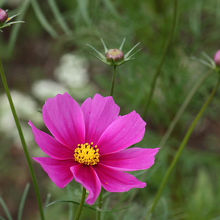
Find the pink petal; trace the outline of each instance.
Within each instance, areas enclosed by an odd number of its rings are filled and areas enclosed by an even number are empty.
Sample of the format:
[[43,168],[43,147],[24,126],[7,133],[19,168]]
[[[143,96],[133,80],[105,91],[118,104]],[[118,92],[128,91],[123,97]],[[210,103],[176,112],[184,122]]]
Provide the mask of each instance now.
[[132,149],[127,149],[116,153],[105,155],[102,156],[100,162],[105,165],[107,165],[115,169],[125,171],[134,171],[139,170],[148,169],[154,164],[155,160],[155,155],[159,152],[159,148],[152,149],[136,148],[130,148]]
[[126,115],[120,117],[116,120],[106,129],[100,138],[97,144],[100,150],[101,155],[117,152],[122,150],[142,140],[143,137],[145,132],[145,126],[146,124],[140,116],[139,114],[134,111]]
[[41,149],[47,154],[53,158],[56,159],[60,160],[73,159],[74,155],[74,151],[72,150],[71,150],[58,142],[52,137],[51,136],[35,127],[35,126],[30,120],[29,124],[32,128],[35,138],[35,140]]
[[116,170],[109,167],[101,164],[99,163],[95,168],[96,173],[97,173],[102,185],[107,191],[114,192],[123,192],[128,191],[133,188],[142,188],[146,187],[146,183],[140,181],[135,177],[133,175]]
[[85,127],[83,114],[81,108],[77,102],[67,93],[61,95],[60,94],[53,98],[48,99],[43,107],[43,118],[46,125],[55,138],[61,143],[66,146],[72,149],[72,148],[76,147],[77,144],[84,143],[85,133]]
[[98,94],[96,94],[93,99],[89,98],[82,104],[82,109],[84,114],[86,129],[86,142],[92,142],[97,143],[97,142],[101,135],[104,131],[114,120],[118,118],[118,113],[119,115],[120,110],[119,106],[115,103],[112,97],[104,97]]
[[71,170],[73,174],[76,181],[80,183],[89,191],[89,195],[86,201],[87,203],[91,205],[94,204],[100,193],[101,189],[101,184],[99,179],[96,173],[93,168],[94,167],[83,165],[79,165],[77,166],[71,167]]
[[34,157],[33,159],[41,165],[44,170],[55,184],[59,187],[62,188],[64,187],[73,180],[73,175],[71,171],[70,172],[70,167],[75,166],[76,164],[73,160],[69,160],[63,161],[45,157]]

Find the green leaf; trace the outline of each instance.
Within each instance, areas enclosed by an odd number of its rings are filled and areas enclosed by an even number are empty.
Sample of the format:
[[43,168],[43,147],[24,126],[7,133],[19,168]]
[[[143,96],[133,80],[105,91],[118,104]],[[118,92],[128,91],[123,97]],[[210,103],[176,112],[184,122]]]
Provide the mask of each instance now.
[[8,219],[9,220],[13,220],[9,210],[6,204],[2,198],[1,196],[0,198],[0,204],[2,207]]
[[50,6],[55,18],[56,18],[58,23],[66,34],[68,35],[71,34],[71,30],[69,28],[62,15],[60,12],[55,0],[48,0],[48,2]]
[[57,38],[58,36],[58,35],[54,29],[51,25],[47,20],[42,11],[39,5],[37,0],[31,0],[31,3],[35,13],[39,21],[44,28],[53,38]]
[[100,39],[103,45],[105,53],[109,52],[108,51],[108,49],[103,39],[102,38]]
[[119,18],[120,17],[117,11],[111,1],[112,0],[103,0],[104,3],[109,10],[115,17]]
[[121,44],[119,49],[122,50],[123,50],[124,44],[125,44],[126,38],[124,38]]
[[92,45],[88,44],[86,45],[89,47],[97,53],[101,59],[105,60],[105,56],[99,51],[94,47]]
[[[80,203],[72,200],[56,200],[52,202],[48,204],[47,204],[46,208],[47,208],[55,204],[60,203],[70,203],[78,205],[80,205]],[[88,205],[84,204],[84,207],[92,210],[96,211],[96,208],[93,207]]]
[[142,50],[142,48],[140,48],[128,57],[126,58],[130,60],[130,59],[134,59],[135,58],[131,58],[134,56]]
[[13,21],[15,22],[10,22],[5,24],[2,26],[0,27],[3,28],[13,25],[11,24],[25,23],[22,21]]
[[134,46],[125,54],[125,58],[128,58],[129,56],[136,47],[140,45],[140,42],[139,42]]
[[18,220],[22,220],[22,216],[23,212],[26,199],[29,191],[30,186],[29,182],[26,186],[22,195],[21,201],[19,206],[18,215]]
[[[98,211],[97,210],[101,212],[112,212],[121,211],[121,210],[129,208],[130,207],[124,207],[119,209],[105,210],[102,209],[102,210],[99,209],[88,205],[86,204],[82,205],[86,208],[90,209],[94,211]],[[47,208],[57,203],[70,203],[78,205],[80,205],[80,203],[76,201],[70,200],[58,200],[54,201],[48,204],[46,207]]]
[[[21,24],[19,24],[14,26],[13,25],[12,30],[10,36],[8,47],[8,53],[10,56],[13,52],[16,42],[19,32],[20,28],[21,28]],[[22,20],[23,20],[28,9],[30,4],[30,2],[31,1],[27,0],[26,1],[25,0],[19,9],[19,13],[20,13],[18,17],[17,16],[17,21]]]
[[49,203],[51,198],[51,194],[49,193],[47,193],[47,195],[45,203],[45,206],[46,208]]
[[85,22],[90,25],[92,23],[89,15],[89,11],[88,13],[89,9],[88,10],[89,6],[89,1],[87,0],[77,0],[80,12]]
[[0,220],[6,220],[4,217],[0,216]]

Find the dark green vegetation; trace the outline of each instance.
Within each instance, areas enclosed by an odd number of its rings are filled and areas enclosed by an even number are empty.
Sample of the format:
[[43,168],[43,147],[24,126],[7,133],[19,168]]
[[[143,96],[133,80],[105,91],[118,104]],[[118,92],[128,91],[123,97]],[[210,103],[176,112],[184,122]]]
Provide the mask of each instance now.
[[[32,91],[33,83],[41,79],[58,80],[53,74],[59,63],[60,57],[67,53],[72,53],[82,56],[88,63],[89,82],[96,86],[93,92],[99,92],[105,95],[109,95],[112,69],[90,55],[91,50],[85,46],[88,43],[103,51],[102,45],[99,38],[103,38],[110,49],[119,46],[123,38],[126,37],[125,52],[138,42],[141,42],[142,51],[136,55],[136,59],[118,68],[118,74],[114,92],[116,101],[120,105],[122,114],[135,110],[142,113],[156,68],[159,64],[165,44],[171,28],[173,15],[173,0],[145,0],[141,1],[121,0],[114,1],[110,0],[46,1],[42,4],[40,0],[21,1],[16,5],[13,0],[8,1],[0,0],[0,7],[9,8],[9,14],[20,13],[19,20],[24,20],[26,24],[20,24],[4,30],[0,35],[0,55],[3,59],[10,87],[32,97],[36,104],[35,112],[40,109],[44,101],[35,97]],[[198,80],[203,77],[210,70],[192,57],[202,58],[202,51],[212,57],[219,48],[220,12],[220,4],[218,0],[197,0],[191,1],[183,0],[178,3],[178,19],[174,37],[164,63],[148,113],[146,120],[148,124],[145,139],[137,146],[146,147],[158,147],[165,133],[179,108]],[[220,90],[215,99],[200,122],[173,173],[152,218],[156,220],[166,219],[177,220],[220,220],[219,206],[220,202],[220,122]],[[137,177],[148,182],[148,187],[140,190],[132,190],[128,193],[118,194],[104,194],[105,204],[103,209],[107,211],[102,214],[104,220],[118,219],[128,220],[143,219],[155,195],[163,177],[187,129],[217,81],[217,76],[213,71],[204,82],[189,104],[157,158],[157,164],[147,172],[137,172]],[[0,194],[6,202],[13,217],[17,216],[21,196],[27,182],[31,180],[19,141],[14,141],[12,133],[17,131],[6,127],[0,130]],[[73,183],[66,189],[58,189],[49,179],[38,165],[34,164],[36,169],[44,201],[46,201],[47,193],[51,194],[50,202],[57,200],[70,200],[79,201],[81,190],[78,184]],[[73,203],[56,203],[45,209],[47,219],[68,219],[73,209]],[[24,209],[23,219],[39,219],[32,185]],[[29,146],[32,156],[38,153],[32,134],[27,133],[25,138],[30,139]],[[94,219],[95,214],[94,210],[85,208],[81,220]],[[33,119],[31,113],[21,113],[19,115],[25,127],[28,119]],[[5,116],[2,98],[3,90],[1,86],[1,95],[0,118]],[[28,109],[33,107],[20,101],[17,105],[24,105]],[[83,101],[85,97],[75,96],[79,101]],[[7,217],[0,207],[0,215]]]

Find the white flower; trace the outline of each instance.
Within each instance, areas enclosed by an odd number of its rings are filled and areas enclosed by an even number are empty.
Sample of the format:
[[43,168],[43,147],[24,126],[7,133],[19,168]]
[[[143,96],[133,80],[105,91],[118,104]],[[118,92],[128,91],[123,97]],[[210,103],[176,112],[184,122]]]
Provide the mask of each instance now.
[[[23,131],[28,143],[32,138],[29,127],[28,127],[27,123],[30,118],[34,120],[38,125],[42,124],[42,120],[41,116],[39,112],[37,112],[38,106],[37,108],[37,103],[29,96],[17,91],[12,91],[11,93],[16,110],[18,116],[22,124]],[[19,137],[14,120],[8,101],[8,100],[5,94],[4,94],[0,96],[0,132],[6,135],[6,137],[11,138],[15,144],[20,144],[20,140]]]
[[63,86],[59,84],[54,81],[50,80],[42,80],[35,82],[32,87],[32,92],[34,96],[40,100],[44,101],[45,100],[51,97],[53,97],[59,93],[63,93],[67,91],[67,89]]
[[83,58],[73,54],[65,54],[61,59],[60,64],[55,71],[55,76],[57,79],[59,81],[70,88],[80,88],[84,87],[88,84],[89,80],[89,77],[87,69],[88,69],[88,65],[85,59],[83,59]]

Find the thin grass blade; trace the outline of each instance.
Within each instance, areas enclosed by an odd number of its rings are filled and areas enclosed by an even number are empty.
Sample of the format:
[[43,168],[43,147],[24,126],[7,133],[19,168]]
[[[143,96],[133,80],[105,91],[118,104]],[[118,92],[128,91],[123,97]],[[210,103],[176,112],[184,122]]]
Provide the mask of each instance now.
[[77,1],[79,8],[81,14],[85,22],[89,25],[92,23],[89,15],[89,8],[88,10],[89,6],[89,1],[87,0],[77,0]]
[[58,36],[57,32],[54,29],[51,25],[47,20],[42,11],[39,5],[37,0],[31,0],[31,3],[37,18],[38,18],[38,19],[40,23],[44,28],[53,38],[57,38]]
[[48,0],[48,3],[53,13],[55,18],[56,18],[58,23],[66,34],[68,35],[71,34],[71,30],[70,29],[65,21],[65,20],[60,12],[60,11],[57,5],[55,0]]
[[8,219],[9,220],[13,220],[10,212],[7,206],[2,197],[0,197],[0,204],[2,207]]
[[27,197],[30,187],[30,184],[28,183],[25,188],[23,193],[19,207],[18,214],[18,220],[22,220],[22,218],[24,207]]

